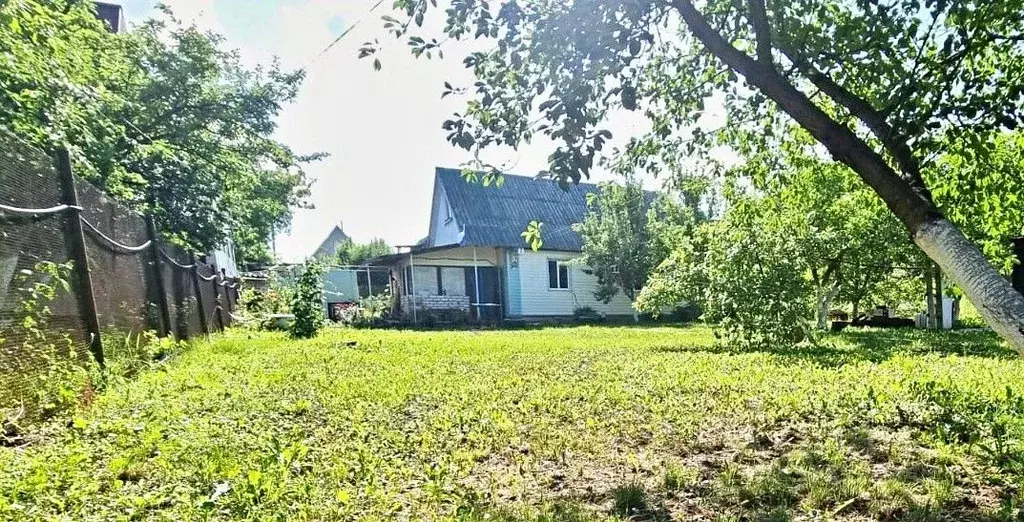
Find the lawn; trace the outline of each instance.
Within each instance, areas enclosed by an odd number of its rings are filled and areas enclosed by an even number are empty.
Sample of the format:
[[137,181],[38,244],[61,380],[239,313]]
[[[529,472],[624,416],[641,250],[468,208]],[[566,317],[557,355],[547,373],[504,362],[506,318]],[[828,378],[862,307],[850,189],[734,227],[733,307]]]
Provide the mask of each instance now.
[[21,448],[0,448],[0,519],[122,520],[345,520],[788,520],[792,519],[1013,520],[1020,516],[1024,425],[1024,363],[988,333],[853,332],[828,339],[828,347],[741,353],[715,347],[712,333],[704,328],[576,327],[517,331],[414,332],[330,329],[316,340],[297,342],[278,334],[236,332],[196,346],[131,381],[112,385],[72,419],[41,429],[35,442]]

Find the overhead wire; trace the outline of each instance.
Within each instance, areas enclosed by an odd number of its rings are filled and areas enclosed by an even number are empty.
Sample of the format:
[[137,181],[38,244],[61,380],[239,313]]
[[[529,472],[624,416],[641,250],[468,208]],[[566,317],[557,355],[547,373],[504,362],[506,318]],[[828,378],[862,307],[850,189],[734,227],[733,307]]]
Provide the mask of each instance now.
[[308,70],[315,62],[328,53],[340,42],[354,30],[363,20],[367,15],[371,14],[383,4],[384,0],[377,0],[370,8],[362,18],[358,19],[333,40],[323,49],[310,60],[299,70],[304,72]]
[[[26,209],[0,204],[0,212],[19,215],[40,216],[53,215],[71,208],[79,211],[83,208],[63,205],[42,209]],[[347,28],[298,71],[304,72],[318,60],[329,52],[358,26],[364,19],[360,18]],[[130,253],[141,252],[150,246],[151,240],[137,247],[131,247],[120,243],[105,235],[97,228],[86,220],[80,217],[83,223],[95,234],[115,247]],[[157,141],[125,116],[118,114],[113,116],[147,141],[151,143]],[[65,79],[73,92],[86,95],[94,101],[102,102],[101,97],[87,88],[75,84],[70,78],[65,75]],[[180,158],[172,146],[169,151],[171,157],[180,163],[185,165],[189,163]],[[377,0],[366,13],[364,17],[374,12],[383,4],[384,0]],[[184,267],[168,256],[161,250],[162,254],[180,268]],[[111,92],[111,94],[125,101],[120,95]],[[211,280],[203,277],[207,281]]]

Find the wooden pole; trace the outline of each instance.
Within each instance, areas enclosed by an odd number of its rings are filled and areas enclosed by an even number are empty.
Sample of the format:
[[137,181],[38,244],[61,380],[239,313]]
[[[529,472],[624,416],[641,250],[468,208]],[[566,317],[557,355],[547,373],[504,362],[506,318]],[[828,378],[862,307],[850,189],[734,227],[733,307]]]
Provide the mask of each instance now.
[[105,363],[101,332],[88,259],[77,191],[69,154],[66,149],[61,149],[57,154],[57,165],[62,184],[64,200],[71,208],[67,214],[69,243],[74,270],[79,287],[76,294],[86,327],[89,333],[89,349],[99,367],[103,368]]
[[182,340],[188,340],[190,337],[189,326],[187,314],[187,300],[186,296],[184,274],[180,273],[178,268],[171,264],[169,267],[172,278],[172,290],[175,306],[175,331],[177,339]]
[[[227,305],[228,300],[226,283],[222,272],[218,271],[216,274],[216,278],[214,281],[218,304],[217,306],[218,316],[222,332],[229,324],[229,320],[225,317],[225,308]],[[223,301],[219,298],[223,294]],[[223,287],[223,293],[219,292]]]
[[480,305],[480,288],[478,259],[475,245],[473,248],[473,257],[474,279],[475,307],[474,309],[477,322],[481,322]]
[[933,290],[934,279],[932,275],[932,263],[928,262],[924,269],[924,279],[926,291],[927,311],[927,318],[926,325],[927,329],[935,329],[935,302]]
[[220,303],[219,278],[219,274],[215,271],[211,280],[210,280],[213,290],[215,318],[219,331],[223,332],[225,328],[225,324],[223,318],[223,311]]
[[152,269],[152,273],[155,279],[155,287],[157,291],[158,308],[160,315],[160,323],[158,332],[160,337],[165,337],[169,335],[171,331],[171,323],[169,310],[167,289],[162,274],[162,262],[160,258],[159,247],[159,242],[154,220],[151,215],[146,215],[145,219],[147,228],[147,232],[148,238],[151,242],[150,249]]
[[[504,321],[506,312],[505,305],[505,284],[504,280],[507,273],[507,255],[505,258],[505,266],[497,273],[497,283],[498,299],[497,299],[499,307],[498,320],[502,322]],[[502,253],[499,248],[495,247],[494,255],[499,264],[501,263]]]
[[417,323],[416,297],[415,292],[415,275],[414,257],[411,249],[410,252],[410,275],[409,279],[411,300],[411,305],[413,321],[415,326]]
[[197,312],[199,315],[201,329],[206,336],[210,335],[210,329],[201,290],[201,280],[199,272],[199,260],[197,255],[192,256],[193,267],[191,273],[192,283],[197,305]]

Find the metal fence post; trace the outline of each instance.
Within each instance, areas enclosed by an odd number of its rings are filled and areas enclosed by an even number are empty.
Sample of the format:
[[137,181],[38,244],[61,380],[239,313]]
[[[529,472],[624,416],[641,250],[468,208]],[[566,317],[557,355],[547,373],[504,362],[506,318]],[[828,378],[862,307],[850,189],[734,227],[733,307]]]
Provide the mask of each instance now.
[[210,334],[210,330],[207,318],[201,290],[201,280],[199,272],[199,261],[198,256],[194,255],[192,257],[193,268],[191,274],[192,278],[193,290],[196,297],[197,309],[200,320],[200,325],[204,334],[208,336]]
[[170,314],[167,299],[167,290],[162,276],[161,263],[159,251],[159,243],[154,220],[151,215],[146,214],[145,218],[147,229],[148,238],[151,242],[150,248],[151,258],[155,280],[155,286],[157,291],[158,307],[160,314],[160,328],[158,332],[160,337],[165,337],[169,335],[171,331],[171,327]]
[[76,186],[69,154],[66,149],[61,149],[57,154],[57,165],[60,175],[66,204],[74,208],[68,210],[67,218],[69,222],[69,237],[74,270],[80,287],[76,293],[90,337],[89,342],[89,348],[98,365],[103,368],[105,364],[99,319],[95,301],[93,285],[89,266]]

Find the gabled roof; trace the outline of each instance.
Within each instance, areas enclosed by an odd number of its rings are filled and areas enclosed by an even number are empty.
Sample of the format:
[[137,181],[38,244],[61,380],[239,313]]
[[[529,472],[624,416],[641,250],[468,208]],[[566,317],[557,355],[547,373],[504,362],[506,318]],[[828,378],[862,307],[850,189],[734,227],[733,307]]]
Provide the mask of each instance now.
[[527,247],[526,242],[521,235],[531,221],[542,221],[543,250],[582,251],[581,237],[570,227],[583,220],[587,212],[587,194],[599,192],[599,188],[596,184],[584,183],[570,185],[563,190],[554,180],[506,174],[502,186],[484,186],[479,182],[466,182],[459,169],[437,168],[435,182],[443,186],[455,218],[465,229],[461,246],[494,246],[512,248]]
[[333,230],[328,235],[315,251],[312,257],[333,257],[337,255],[338,246],[342,243],[350,239],[344,232],[341,224],[335,226]]

